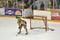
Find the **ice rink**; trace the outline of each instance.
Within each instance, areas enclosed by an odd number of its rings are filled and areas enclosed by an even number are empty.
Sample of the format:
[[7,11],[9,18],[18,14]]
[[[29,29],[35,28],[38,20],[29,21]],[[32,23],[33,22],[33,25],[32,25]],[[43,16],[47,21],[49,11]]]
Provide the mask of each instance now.
[[[56,30],[54,31],[50,31],[50,30],[46,32],[44,29],[38,29],[30,30],[29,27],[30,27],[29,24],[30,26],[29,19],[26,19],[27,23],[27,26],[29,34],[27,35],[25,35],[25,32],[23,28],[22,29],[22,33],[20,35],[16,36],[16,35],[18,31],[17,19],[13,18],[0,18],[0,40],[60,40],[60,23],[54,22],[48,22],[48,27],[50,27]],[[37,23],[37,25],[38,25],[38,24]]]

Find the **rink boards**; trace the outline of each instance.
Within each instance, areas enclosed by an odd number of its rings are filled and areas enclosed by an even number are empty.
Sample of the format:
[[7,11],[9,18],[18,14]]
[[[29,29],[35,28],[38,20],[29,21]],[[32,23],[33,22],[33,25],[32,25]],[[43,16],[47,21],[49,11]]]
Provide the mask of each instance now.
[[[0,18],[17,18],[14,16],[0,16]],[[60,22],[60,20],[49,20],[47,21],[54,22]],[[41,20],[39,19],[35,18],[38,20]]]

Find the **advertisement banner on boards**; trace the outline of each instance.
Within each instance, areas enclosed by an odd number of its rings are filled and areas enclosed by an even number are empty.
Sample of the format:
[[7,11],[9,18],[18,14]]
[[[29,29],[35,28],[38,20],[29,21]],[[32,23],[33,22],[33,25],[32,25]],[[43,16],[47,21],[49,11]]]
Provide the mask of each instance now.
[[5,11],[5,15],[11,16],[14,15],[14,9],[10,8],[6,8]]
[[10,16],[16,16],[17,15],[21,16],[22,14],[22,10],[13,8],[6,8],[5,11],[5,15]]
[[52,12],[51,15],[51,19],[58,20],[60,20],[60,13],[56,12]]
[[14,15],[17,16],[22,16],[22,10],[16,9],[14,11]]

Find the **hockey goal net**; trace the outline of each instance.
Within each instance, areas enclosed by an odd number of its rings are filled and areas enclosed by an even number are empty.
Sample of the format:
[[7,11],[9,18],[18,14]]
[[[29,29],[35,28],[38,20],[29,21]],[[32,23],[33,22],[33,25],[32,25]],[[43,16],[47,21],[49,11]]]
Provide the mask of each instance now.
[[[49,28],[48,29],[47,22],[47,17],[45,16],[41,16],[35,15],[31,15],[30,18],[30,29],[36,29],[40,28],[41,29],[45,29],[47,31]],[[50,28],[51,29],[49,30],[53,30],[51,31],[55,30]],[[32,17],[34,18],[31,18]]]

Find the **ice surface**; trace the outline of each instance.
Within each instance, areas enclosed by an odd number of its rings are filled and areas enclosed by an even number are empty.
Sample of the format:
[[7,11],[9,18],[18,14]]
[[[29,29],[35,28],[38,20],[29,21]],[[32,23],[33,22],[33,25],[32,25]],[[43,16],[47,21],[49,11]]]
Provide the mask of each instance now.
[[29,34],[27,35],[25,35],[25,32],[23,28],[22,29],[22,33],[20,35],[16,36],[16,35],[18,31],[17,19],[13,18],[0,18],[0,40],[60,40],[60,23],[52,22],[48,22],[48,27],[55,29],[55,31],[50,31],[50,30],[46,32],[46,31],[42,29],[38,29],[30,30],[29,27],[30,23],[29,25],[29,19],[24,19],[27,21],[27,25]]

